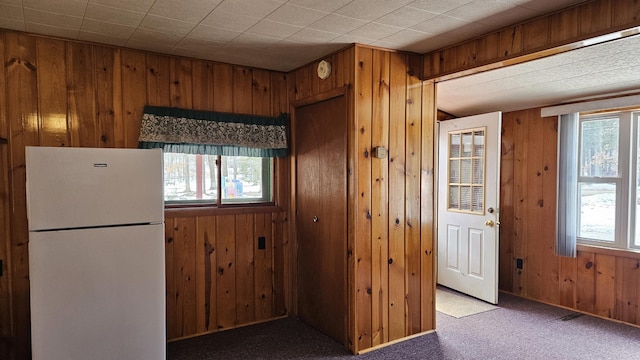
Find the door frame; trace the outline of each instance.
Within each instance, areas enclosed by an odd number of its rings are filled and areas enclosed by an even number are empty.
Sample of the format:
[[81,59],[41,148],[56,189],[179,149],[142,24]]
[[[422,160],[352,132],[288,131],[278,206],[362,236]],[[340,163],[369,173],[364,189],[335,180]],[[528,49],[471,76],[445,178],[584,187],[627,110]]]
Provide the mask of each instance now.
[[[289,266],[291,297],[289,303],[290,314],[298,316],[298,281],[297,277],[298,255],[297,195],[297,164],[296,133],[296,115],[297,109],[303,107],[334,99],[343,96],[345,101],[345,118],[347,122],[347,130],[345,134],[347,150],[344,154],[347,166],[351,165],[349,161],[353,145],[352,135],[353,131],[353,116],[349,116],[352,102],[349,96],[349,86],[343,86],[338,88],[291,102],[290,133],[291,163],[290,180],[291,188],[290,201],[290,240],[291,252]],[[353,327],[353,316],[350,312],[353,295],[349,290],[349,284],[353,282],[354,271],[349,266],[349,260],[346,249],[352,248],[353,240],[350,217],[349,199],[356,195],[352,194],[353,184],[353,178],[347,171],[346,176],[347,198],[345,198],[347,215],[346,222],[345,277],[345,297],[343,301],[345,310],[344,335],[343,343],[345,348],[350,350],[349,343],[350,334]]]
[[[440,143],[441,122],[454,121],[460,118],[464,118],[479,115],[484,115],[496,113],[500,113],[500,118],[502,115],[502,111],[492,112],[472,115],[456,118],[452,118],[435,122],[434,135],[434,157],[435,161],[434,182],[434,205],[435,209],[434,224],[434,249],[436,257],[434,276],[434,282],[437,287],[438,283],[438,271],[439,267],[438,263],[440,260],[438,256],[439,252],[439,229],[440,207],[440,201],[446,201],[446,199],[440,199],[440,173],[441,169],[440,158],[440,153],[441,141]],[[499,227],[500,213],[500,174],[501,152],[501,121],[498,125],[497,138],[498,152],[496,161],[497,171],[497,177],[496,182],[498,186],[496,195],[498,200],[495,208],[496,210],[496,250],[495,263],[496,271],[495,278],[496,293],[499,293],[499,259],[500,243],[499,239],[500,233]],[[485,183],[488,182],[487,176],[489,175],[485,173]],[[497,294],[496,296],[496,304],[497,302]]]

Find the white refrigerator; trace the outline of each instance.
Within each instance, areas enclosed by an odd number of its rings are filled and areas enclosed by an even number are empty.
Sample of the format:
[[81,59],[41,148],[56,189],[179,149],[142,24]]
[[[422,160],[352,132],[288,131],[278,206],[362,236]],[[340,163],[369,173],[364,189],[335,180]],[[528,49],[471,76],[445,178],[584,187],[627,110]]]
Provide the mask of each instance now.
[[144,359],[154,360],[166,358],[163,168],[162,150],[73,148],[61,147],[26,147],[27,204],[29,235],[29,265],[32,353],[33,359],[61,360]]

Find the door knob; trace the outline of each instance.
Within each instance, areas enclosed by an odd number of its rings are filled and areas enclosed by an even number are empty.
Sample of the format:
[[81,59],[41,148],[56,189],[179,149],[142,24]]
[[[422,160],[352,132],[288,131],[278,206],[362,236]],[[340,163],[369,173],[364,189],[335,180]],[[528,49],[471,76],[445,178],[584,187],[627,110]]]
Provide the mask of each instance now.
[[494,221],[492,220],[487,220],[485,223],[486,226],[493,227],[494,225]]
[[316,216],[313,217],[313,222],[316,223],[319,221],[319,218]]

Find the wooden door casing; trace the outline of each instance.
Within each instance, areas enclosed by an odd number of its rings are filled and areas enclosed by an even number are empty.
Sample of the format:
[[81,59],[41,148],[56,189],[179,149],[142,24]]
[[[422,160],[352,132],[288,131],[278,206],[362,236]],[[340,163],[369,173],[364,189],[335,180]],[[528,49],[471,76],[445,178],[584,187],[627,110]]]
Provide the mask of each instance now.
[[347,296],[346,292],[347,274],[347,138],[346,101],[343,95],[331,99],[296,108],[296,139],[297,229],[298,239],[297,262],[297,274],[298,314],[301,320],[339,341],[344,343],[346,339]]

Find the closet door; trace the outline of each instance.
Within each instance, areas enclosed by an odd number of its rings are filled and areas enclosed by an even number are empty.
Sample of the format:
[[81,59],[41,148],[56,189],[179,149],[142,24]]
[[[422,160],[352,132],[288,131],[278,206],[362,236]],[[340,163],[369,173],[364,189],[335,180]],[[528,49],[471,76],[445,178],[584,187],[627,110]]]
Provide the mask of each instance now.
[[297,210],[296,214],[297,234],[297,290],[298,314],[301,320],[344,344],[346,337],[347,299],[346,295],[347,269],[347,132],[346,101],[344,95],[327,100],[297,108],[295,113],[296,129],[296,186]]

